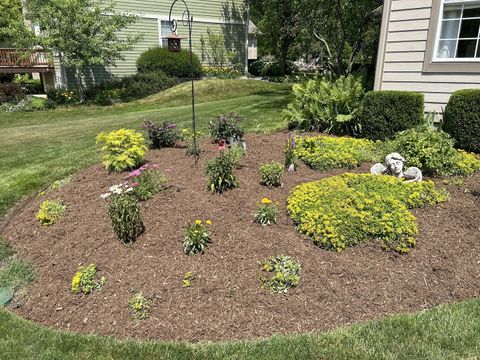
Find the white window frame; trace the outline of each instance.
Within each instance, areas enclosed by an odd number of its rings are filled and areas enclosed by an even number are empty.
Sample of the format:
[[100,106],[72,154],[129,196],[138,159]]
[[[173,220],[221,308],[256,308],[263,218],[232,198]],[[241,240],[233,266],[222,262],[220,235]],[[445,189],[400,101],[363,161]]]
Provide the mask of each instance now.
[[158,20],[158,24],[159,40],[159,45],[160,47],[164,47],[163,44],[163,40],[168,38],[163,37],[162,32],[162,22],[166,22],[167,23],[169,22],[168,18],[160,18],[159,16]]
[[[432,62],[480,62],[480,57],[476,57],[448,58],[437,58],[438,51],[438,47],[441,40],[456,40],[455,50],[454,54],[456,55],[458,49],[458,45],[462,22],[464,6],[471,4],[478,4],[480,8],[480,0],[441,0],[441,4],[440,9],[438,20],[436,37],[435,38],[435,42]],[[448,21],[460,21],[457,36],[456,38],[446,39],[440,39],[443,23],[444,9],[445,5],[452,5],[450,4],[458,5],[462,6],[460,18],[454,18],[446,20]],[[480,26],[479,31],[476,38],[462,38],[462,40],[477,40],[475,52],[476,55],[480,45]],[[480,19],[480,17],[473,17],[471,18],[466,18],[470,20]]]

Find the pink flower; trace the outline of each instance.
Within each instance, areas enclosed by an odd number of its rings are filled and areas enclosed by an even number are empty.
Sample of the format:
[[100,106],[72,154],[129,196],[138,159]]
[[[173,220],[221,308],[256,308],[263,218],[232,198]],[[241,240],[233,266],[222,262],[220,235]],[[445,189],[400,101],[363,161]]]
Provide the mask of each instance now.
[[226,148],[226,144],[224,140],[220,140],[218,144],[218,150],[221,151],[225,150]]
[[130,185],[133,187],[135,187],[139,186],[139,183],[138,182],[134,182]]

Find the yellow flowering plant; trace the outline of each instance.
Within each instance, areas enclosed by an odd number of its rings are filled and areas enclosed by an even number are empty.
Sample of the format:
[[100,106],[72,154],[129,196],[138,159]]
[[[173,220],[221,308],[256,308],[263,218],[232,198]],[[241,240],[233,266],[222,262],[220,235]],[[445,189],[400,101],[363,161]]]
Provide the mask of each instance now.
[[211,242],[211,235],[208,226],[212,225],[212,221],[208,220],[204,221],[197,219],[192,223],[188,225],[186,230],[185,237],[183,243],[183,249],[186,255],[193,255],[198,252],[203,253],[205,248],[207,244]]
[[279,256],[274,256],[270,257],[264,261],[260,261],[259,264],[264,272],[271,272],[275,274],[271,277],[261,277],[262,288],[267,289],[275,293],[286,293],[292,287],[299,285],[301,266],[300,262],[295,260],[288,256],[281,255]]
[[47,200],[42,202],[40,206],[39,210],[36,215],[37,220],[44,226],[49,226],[54,224],[63,214],[66,208],[66,206],[59,200]]
[[91,264],[85,267],[81,266],[75,274],[72,279],[72,283],[71,290],[74,294],[82,293],[87,294],[91,293],[93,290],[97,290],[101,288],[106,282],[106,278],[102,277],[99,282],[95,281],[95,277],[97,273],[97,269],[95,264]]
[[391,176],[377,176],[369,174],[357,174],[347,173],[298,186],[291,192],[287,202],[287,208],[299,231],[310,237],[316,245],[328,250],[341,251],[347,247],[360,243],[377,239],[382,240],[385,248],[394,250],[400,253],[408,253],[416,243],[415,238],[418,232],[415,216],[408,209],[437,204],[448,199],[448,195],[435,189],[434,183],[429,181],[408,183]]
[[151,301],[144,296],[142,292],[138,292],[129,300],[128,305],[131,310],[133,314],[134,318],[141,320],[148,318],[150,311],[151,305]]
[[256,210],[254,214],[254,221],[259,224],[263,226],[271,225],[277,223],[278,209],[276,205],[268,198],[263,198],[257,206]]

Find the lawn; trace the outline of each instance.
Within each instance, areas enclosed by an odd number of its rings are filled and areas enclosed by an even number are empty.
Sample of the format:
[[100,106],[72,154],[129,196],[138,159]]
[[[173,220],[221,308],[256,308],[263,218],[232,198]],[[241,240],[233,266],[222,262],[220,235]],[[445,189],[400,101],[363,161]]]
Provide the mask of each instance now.
[[[51,330],[21,319],[8,311],[0,310],[0,359],[249,359],[480,359],[480,300],[473,300],[457,304],[448,305],[411,315],[401,315],[323,333],[316,333],[293,336],[275,336],[266,340],[219,343],[147,342],[119,341],[112,338],[80,335]],[[57,110],[40,113],[2,114],[0,121],[0,171],[1,175],[0,219],[21,199],[85,166],[99,162],[99,154],[93,140],[99,131],[124,127],[139,128],[143,119],[148,118],[157,121],[170,120],[186,127],[190,125],[189,83],[183,85],[143,100],[112,107],[85,107]],[[205,130],[210,119],[218,114],[233,111],[246,116],[245,127],[247,131],[267,132],[285,128],[280,111],[288,102],[291,87],[281,84],[270,84],[254,81],[227,81],[206,81],[197,83],[197,115],[200,129]]]
[[[35,113],[22,113],[2,114],[0,121],[0,220],[18,200],[83,167],[99,161],[98,149],[95,145],[95,137],[99,132],[123,127],[139,129],[142,122],[146,118],[156,121],[172,121],[183,127],[191,127],[191,108],[190,83],[186,83],[143,100],[111,107],[80,107]],[[220,80],[196,82],[196,111],[198,128],[203,131],[207,130],[209,120],[222,113],[235,112],[245,116],[244,128],[248,131],[274,131],[285,127],[280,111],[288,102],[291,86],[282,84],[268,84],[260,81],[238,80]]]

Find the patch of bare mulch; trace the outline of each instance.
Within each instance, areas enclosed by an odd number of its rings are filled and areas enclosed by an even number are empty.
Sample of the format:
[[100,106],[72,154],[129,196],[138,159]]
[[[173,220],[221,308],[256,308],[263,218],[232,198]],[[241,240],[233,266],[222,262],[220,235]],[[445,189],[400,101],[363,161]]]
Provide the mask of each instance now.
[[[324,251],[296,232],[285,210],[286,197],[295,185],[341,173],[346,170],[315,172],[302,165],[296,173],[285,173],[283,188],[269,189],[259,185],[258,167],[269,160],[283,161],[283,145],[286,133],[271,135],[247,135],[249,153],[238,173],[241,186],[220,196],[207,193],[203,161],[216,155],[215,146],[205,142],[206,151],[197,167],[183,149],[166,149],[148,152],[148,160],[157,163],[169,176],[170,184],[179,187],[160,194],[141,205],[146,231],[133,246],[124,246],[113,234],[105,203],[100,196],[108,187],[121,181],[124,174],[107,174],[101,164],[77,173],[72,182],[61,189],[36,198],[19,211],[2,233],[19,251],[21,258],[32,263],[38,273],[38,280],[12,309],[23,317],[52,327],[85,333],[112,335],[122,338],[205,340],[246,339],[326,329],[396,313],[417,311],[442,304],[480,296],[480,204],[465,190],[479,187],[480,175],[470,177],[462,188],[450,187],[451,201],[440,206],[415,210],[420,230],[417,247],[408,255],[403,256],[383,251],[377,244],[358,246],[339,253]],[[302,262],[300,285],[285,294],[271,294],[259,288],[261,271],[257,261],[276,254],[290,255]],[[197,219],[213,219],[213,243],[209,245],[204,255],[185,256],[181,245],[186,224]],[[70,291],[71,279],[80,264],[96,263],[102,275],[109,279],[103,289],[87,296],[73,295]],[[45,198],[62,198],[68,206],[67,215],[50,228],[42,228],[34,217],[39,205]],[[251,222],[256,205],[262,197],[268,197],[279,203],[282,210],[278,226],[262,227]],[[151,317],[141,322],[133,321],[127,305],[134,289],[153,299]],[[195,277],[192,288],[182,288],[182,276],[191,270]],[[369,172],[367,164],[354,171]]]

